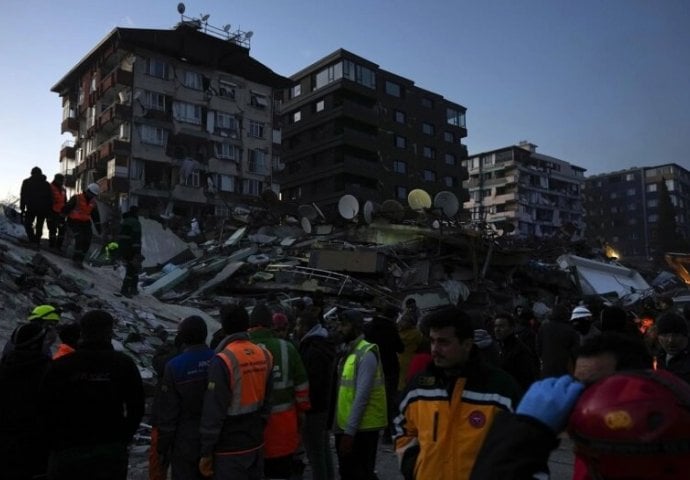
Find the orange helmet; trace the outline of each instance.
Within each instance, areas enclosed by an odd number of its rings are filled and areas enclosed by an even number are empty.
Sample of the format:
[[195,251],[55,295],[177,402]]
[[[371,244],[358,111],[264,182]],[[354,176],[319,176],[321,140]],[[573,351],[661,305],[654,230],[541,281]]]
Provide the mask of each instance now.
[[638,480],[646,479],[675,480],[687,479],[690,471],[690,385],[667,371],[639,371],[621,372],[603,379],[586,389],[578,401],[570,416],[568,430],[575,443],[576,453],[586,461],[592,479],[615,479]]

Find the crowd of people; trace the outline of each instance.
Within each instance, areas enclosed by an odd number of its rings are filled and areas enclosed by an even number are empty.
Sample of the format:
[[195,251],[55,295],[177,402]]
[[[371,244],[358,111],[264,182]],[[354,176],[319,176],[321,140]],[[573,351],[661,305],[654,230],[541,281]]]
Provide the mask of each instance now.
[[[162,345],[153,361],[159,380],[151,410],[152,435],[149,456],[150,480],[299,478],[304,465],[298,452],[304,450],[313,479],[375,479],[378,444],[392,443],[405,479],[547,479],[549,454],[558,444],[559,435],[566,429],[576,443],[573,479],[682,479],[690,469],[690,355],[688,347],[689,308],[682,314],[669,309],[644,323],[620,307],[589,304],[555,305],[548,318],[538,322],[528,305],[479,317],[453,305],[422,313],[411,297],[399,309],[343,308],[325,314],[323,299],[306,297],[287,308],[272,297],[254,305],[223,304],[219,311],[220,328],[211,333],[205,320],[195,315],[180,321],[174,340]],[[59,310],[50,305],[38,305],[4,346],[0,374],[0,470],[7,479],[127,479],[128,446],[144,414],[144,392],[136,362],[110,345],[115,318],[101,309],[86,312],[77,323],[61,324]]]

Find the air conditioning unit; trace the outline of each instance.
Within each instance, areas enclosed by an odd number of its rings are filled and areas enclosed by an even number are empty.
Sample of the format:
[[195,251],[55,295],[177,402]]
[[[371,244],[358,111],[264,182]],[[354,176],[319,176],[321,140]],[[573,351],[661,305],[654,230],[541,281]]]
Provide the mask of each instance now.
[[119,103],[122,104],[129,104],[131,93],[129,90],[125,90],[118,93]]
[[125,141],[129,141],[130,137],[130,127],[128,123],[122,123],[119,127],[119,136],[118,134],[119,139]]

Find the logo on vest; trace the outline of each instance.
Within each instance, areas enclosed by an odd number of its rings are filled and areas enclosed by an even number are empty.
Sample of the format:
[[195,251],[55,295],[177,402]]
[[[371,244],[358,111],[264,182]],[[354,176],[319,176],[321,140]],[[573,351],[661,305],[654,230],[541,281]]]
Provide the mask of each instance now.
[[486,417],[484,413],[480,411],[476,410],[470,413],[468,419],[469,424],[475,428],[482,428],[486,423]]

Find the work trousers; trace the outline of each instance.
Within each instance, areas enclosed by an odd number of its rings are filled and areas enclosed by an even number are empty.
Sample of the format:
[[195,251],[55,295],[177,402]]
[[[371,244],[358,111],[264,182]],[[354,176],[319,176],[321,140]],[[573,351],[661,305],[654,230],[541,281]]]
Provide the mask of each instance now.
[[214,454],[214,471],[213,480],[263,480],[264,476],[263,454],[260,448],[253,451],[241,454],[226,454],[218,453]]
[[92,238],[92,229],[91,222],[84,222],[69,220],[68,225],[73,233],[75,241],[73,259],[76,262],[83,262],[84,259],[89,249]]
[[128,256],[123,259],[125,263],[125,274],[120,292],[124,295],[138,295],[138,284],[141,262],[141,258],[140,254],[136,254],[133,256]]
[[49,234],[49,246],[56,248],[61,249],[64,241],[66,219],[58,213],[52,212],[47,218],[47,223]]
[[[24,215],[23,223],[28,239],[30,243],[40,244],[40,240],[42,235],[45,219],[46,221],[46,216],[45,212],[40,212],[35,210],[27,209]],[[35,229],[34,226],[34,220],[35,222]]]
[[92,445],[76,447],[51,452],[48,465],[48,480],[127,480],[128,453],[126,444],[114,443],[112,444]]
[[306,412],[303,428],[303,443],[311,468],[313,480],[330,480],[334,478],[334,474],[333,459],[330,444],[330,433],[328,427],[328,412],[310,413]]
[[338,448],[342,439],[343,434],[336,434],[336,448],[338,451],[339,471],[341,480],[376,480],[375,467],[378,442],[380,431],[375,431],[357,432],[354,437],[352,453],[346,456],[341,456]]

